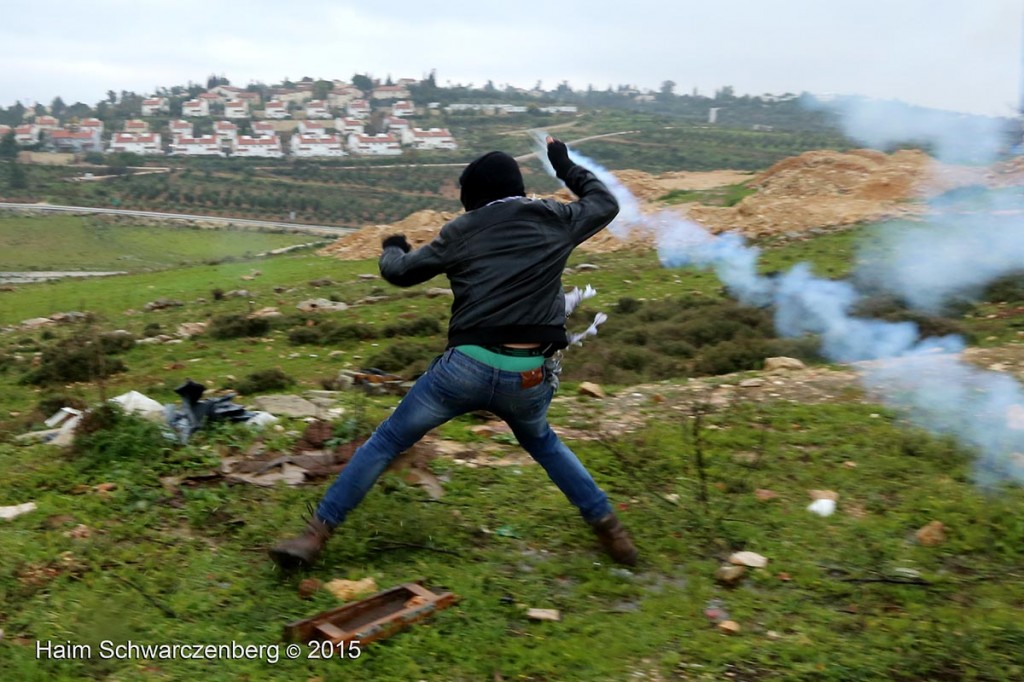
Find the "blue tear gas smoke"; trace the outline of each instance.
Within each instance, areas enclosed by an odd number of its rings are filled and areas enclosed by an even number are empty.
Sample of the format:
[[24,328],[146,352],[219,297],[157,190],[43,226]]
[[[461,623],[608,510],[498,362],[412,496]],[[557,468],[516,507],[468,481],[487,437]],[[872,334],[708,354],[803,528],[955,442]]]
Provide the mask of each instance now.
[[[789,338],[812,334],[820,337],[823,355],[836,362],[855,362],[865,388],[888,406],[900,411],[913,423],[935,433],[948,434],[977,451],[975,480],[985,487],[1009,480],[1024,482],[1024,389],[1008,375],[980,369],[961,359],[964,341],[956,336],[921,338],[918,327],[910,322],[891,322],[855,316],[852,311],[862,296],[851,282],[817,278],[807,264],[798,264],[782,275],[768,276],[758,273],[759,250],[734,233],[715,234],[669,210],[643,214],[639,202],[613,174],[592,160],[570,149],[570,159],[594,172],[620,201],[621,212],[609,228],[619,238],[627,238],[634,228],[653,234],[660,262],[667,268],[692,266],[712,269],[730,292],[743,304],[774,307],[776,332]],[[943,240],[890,236],[891,259],[861,270],[861,278],[873,274],[897,287],[911,303],[940,304],[953,294],[984,285],[1000,273],[1012,271],[1013,258],[991,258],[992,266],[978,269],[969,277],[951,277],[951,272],[973,268],[973,262],[960,262],[954,269],[945,254],[959,252],[962,236],[953,218]],[[543,132],[535,133],[537,153],[550,174]],[[908,262],[916,264],[914,276],[896,278]],[[945,277],[946,287],[928,287]],[[1017,217],[1017,230],[1024,221]]]

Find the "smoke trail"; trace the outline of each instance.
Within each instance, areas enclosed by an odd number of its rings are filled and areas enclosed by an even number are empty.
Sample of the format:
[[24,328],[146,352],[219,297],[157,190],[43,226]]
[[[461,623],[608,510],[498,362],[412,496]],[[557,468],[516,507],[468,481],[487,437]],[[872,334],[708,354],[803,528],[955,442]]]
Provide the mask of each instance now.
[[[1007,375],[980,370],[960,358],[965,342],[957,336],[922,339],[915,323],[896,323],[856,317],[850,313],[860,296],[851,283],[816,278],[806,264],[798,264],[782,276],[772,278],[757,274],[758,249],[747,245],[739,234],[714,235],[697,224],[668,211],[644,215],[635,197],[607,170],[586,157],[570,150],[570,158],[589,169],[608,185],[625,209],[617,219],[617,235],[641,226],[653,234],[661,263],[666,267],[699,266],[713,269],[729,291],[744,303],[756,305],[774,304],[776,330],[783,336],[819,335],[825,356],[839,362],[872,361],[858,366],[864,386],[885,404],[903,412],[914,423],[934,432],[949,434],[977,450],[975,480],[986,486],[1005,480],[1024,481],[1024,389]],[[898,254],[919,252],[919,241],[910,239]],[[546,159],[543,133],[535,133],[539,158]],[[1000,264],[985,272],[1002,272]],[[955,235],[947,247],[955,251]],[[960,291],[964,285],[956,284],[949,289]],[[919,286],[915,279],[910,288]]]

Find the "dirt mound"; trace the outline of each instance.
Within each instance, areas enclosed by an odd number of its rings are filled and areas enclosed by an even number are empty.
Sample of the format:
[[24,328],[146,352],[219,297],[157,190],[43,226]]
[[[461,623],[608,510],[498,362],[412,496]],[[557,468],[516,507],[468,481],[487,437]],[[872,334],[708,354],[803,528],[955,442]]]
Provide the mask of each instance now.
[[782,160],[754,178],[749,185],[758,191],[732,207],[725,208],[694,205],[687,208],[686,215],[714,231],[737,230],[748,236],[761,236],[784,233],[802,232],[813,228],[832,227],[919,213],[922,207],[916,200],[942,192],[954,187],[983,181],[984,173],[975,170],[941,165],[922,151],[903,150],[890,154],[863,149],[846,152],[814,151]]
[[[746,182],[757,191],[730,208],[691,203],[674,209],[714,232],[737,231],[749,237],[800,233],[817,228],[838,227],[921,213],[923,209],[922,199],[959,187],[973,185],[1000,186],[1024,184],[1024,161],[1013,161],[991,168],[944,166],[923,152],[905,149],[891,154],[864,149],[845,152],[812,151],[780,161],[758,175],[738,171],[674,172],[656,175],[636,170],[614,171],[617,178],[650,210],[657,210],[656,200],[675,189],[700,191]],[[380,253],[380,240],[387,234],[403,232],[414,247],[430,242],[445,223],[459,214],[427,210],[417,212],[394,224],[368,227],[323,249],[320,253],[347,260],[374,258]],[[580,247],[582,252],[601,253],[631,248],[650,248],[653,239],[637,229],[625,239],[619,239],[606,229]],[[563,189],[550,197],[562,201],[573,201],[572,195]]]

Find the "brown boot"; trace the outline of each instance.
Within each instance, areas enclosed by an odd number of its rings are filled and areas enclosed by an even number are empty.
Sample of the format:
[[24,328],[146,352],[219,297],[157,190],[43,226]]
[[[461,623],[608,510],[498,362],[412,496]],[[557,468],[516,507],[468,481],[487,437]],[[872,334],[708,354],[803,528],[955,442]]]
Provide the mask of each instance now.
[[308,519],[306,529],[298,536],[281,541],[269,550],[271,558],[284,570],[293,570],[299,568],[308,568],[317,560],[332,532],[331,528],[314,514]]
[[590,524],[604,549],[616,562],[631,566],[636,565],[638,552],[631,538],[617,517],[613,512],[597,521]]

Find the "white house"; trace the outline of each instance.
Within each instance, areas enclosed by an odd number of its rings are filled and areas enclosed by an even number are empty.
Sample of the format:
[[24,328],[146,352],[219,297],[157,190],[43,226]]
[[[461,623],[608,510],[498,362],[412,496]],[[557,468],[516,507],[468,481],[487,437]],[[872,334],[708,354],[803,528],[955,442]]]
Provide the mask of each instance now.
[[266,121],[254,121],[252,124],[253,133],[255,137],[277,136],[277,129],[273,123]]
[[79,152],[102,151],[101,130],[96,128],[90,128],[74,131],[57,129],[49,132],[49,141],[57,152]]
[[332,116],[328,109],[327,104],[322,100],[311,100],[305,104],[306,119],[330,119]]
[[369,116],[371,112],[371,109],[368,101],[364,99],[356,99],[348,103],[346,110],[349,116],[353,118],[365,118]]
[[194,133],[193,124],[184,120],[179,119],[170,121],[169,128],[172,139],[179,137],[193,137]]
[[244,91],[239,87],[228,85],[218,85],[209,89],[208,93],[215,95],[226,100],[238,99],[239,94]]
[[277,88],[270,91],[274,99],[285,103],[292,102],[299,104],[312,99],[312,91],[304,89],[295,89]]
[[408,100],[401,100],[396,102],[392,106],[392,114],[397,117],[404,117],[413,116],[417,113],[414,104]]
[[396,136],[404,141],[405,134],[410,131],[412,127],[409,121],[395,116],[385,118],[388,132]]
[[218,103],[226,101],[228,97],[223,96],[217,92],[211,91],[200,93],[197,97],[198,99],[206,101],[209,103]]
[[39,138],[39,129],[33,124],[24,124],[15,127],[15,140],[20,145],[31,145],[36,143]]
[[335,128],[340,134],[347,135],[353,133],[362,134],[366,131],[362,120],[356,118],[340,117],[335,120]]
[[553,106],[539,107],[538,110],[543,113],[550,113],[554,114],[563,113],[569,113],[574,114],[578,112],[578,107],[571,105],[565,105],[563,106]]
[[169,106],[168,99],[163,97],[144,99],[141,106],[141,115],[144,117],[150,117],[169,112]]
[[400,99],[408,99],[410,95],[408,88],[403,85],[382,85],[374,88],[371,94],[371,99],[377,100]]
[[59,121],[55,117],[47,115],[43,115],[41,116],[36,116],[33,122],[39,130],[43,130],[50,131],[59,129],[60,127]]
[[260,93],[246,90],[242,90],[235,93],[234,99],[246,101],[251,105],[258,105],[261,101]]
[[163,153],[161,145],[161,135],[154,133],[115,133],[111,139],[108,151],[113,152],[128,152],[143,155],[154,155]]
[[289,117],[289,113],[287,105],[284,101],[272,100],[265,103],[264,114],[265,119],[285,119]]
[[248,136],[240,136],[236,142],[234,156],[243,157],[281,158],[283,155],[279,138],[275,135],[271,137],[260,137],[256,138]]
[[344,108],[351,100],[362,98],[364,93],[353,86],[344,84],[340,85],[336,84],[330,93],[327,94],[327,103],[330,107],[337,108]]
[[224,104],[224,117],[230,119],[244,119],[250,117],[249,102],[245,100],[230,100]]
[[228,121],[217,121],[214,125],[214,134],[218,141],[229,146],[233,146],[238,136],[238,127],[234,124]]
[[291,137],[291,154],[296,157],[339,157],[347,155],[341,144],[341,138],[336,135],[326,135],[320,136],[316,135],[296,134]]
[[207,135],[196,138],[190,137],[180,137],[175,140],[171,147],[171,153],[175,155],[192,156],[212,155],[219,156],[224,156],[220,146],[220,141],[216,135]]
[[438,128],[423,129],[417,128],[413,128],[411,132],[410,140],[409,144],[415,149],[424,150],[453,150],[458,148],[457,144],[448,129]]
[[386,134],[379,134],[370,136],[358,134],[351,134],[348,138],[348,147],[351,152],[355,154],[368,155],[380,155],[385,156],[396,155],[400,155],[402,151],[398,141],[392,135]]
[[104,130],[104,125],[102,121],[96,118],[86,118],[81,120],[78,126],[80,131],[87,131],[98,130],[101,136]]
[[193,99],[185,102],[182,106],[182,115],[186,117],[204,117],[209,115],[209,102],[205,99]]
[[325,135],[327,132],[327,125],[325,122],[316,120],[303,120],[298,123],[297,129],[302,134]]
[[124,125],[124,132],[131,133],[145,133],[149,132],[149,125],[147,122],[140,120],[135,119],[131,120],[127,120]]

